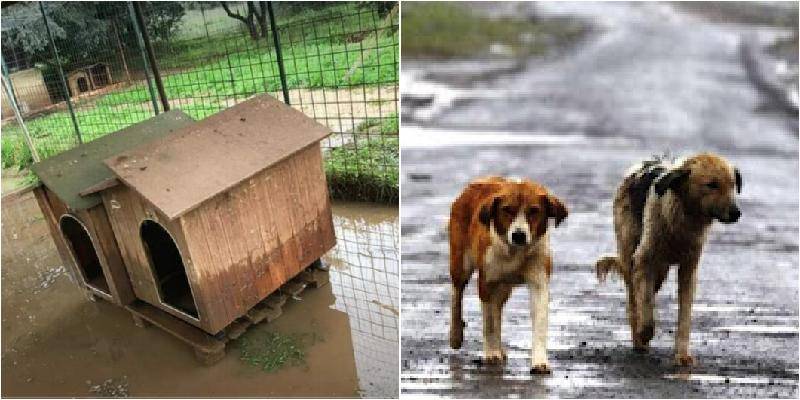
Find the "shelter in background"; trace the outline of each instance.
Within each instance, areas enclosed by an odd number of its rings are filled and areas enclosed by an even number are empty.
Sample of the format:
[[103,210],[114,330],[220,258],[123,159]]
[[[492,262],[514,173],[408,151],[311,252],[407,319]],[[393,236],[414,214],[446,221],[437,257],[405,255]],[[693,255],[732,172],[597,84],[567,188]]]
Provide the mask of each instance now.
[[[42,73],[39,69],[34,67],[10,73],[9,75],[20,110],[23,114],[29,113],[51,105],[52,103]],[[13,117],[13,110],[4,90],[1,90],[2,96],[2,119]]]
[[67,80],[71,98],[85,93],[99,89],[113,83],[112,75],[109,66],[104,63],[98,63],[79,68],[67,74]]

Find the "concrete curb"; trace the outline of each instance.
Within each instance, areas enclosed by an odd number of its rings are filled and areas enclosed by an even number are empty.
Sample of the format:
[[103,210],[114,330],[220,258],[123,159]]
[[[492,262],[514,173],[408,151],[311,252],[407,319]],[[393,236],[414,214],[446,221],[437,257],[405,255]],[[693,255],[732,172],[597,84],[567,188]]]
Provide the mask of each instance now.
[[748,35],[741,40],[740,45],[740,55],[746,72],[748,77],[758,89],[765,93],[779,105],[785,111],[797,117],[798,113],[798,106],[797,101],[792,98],[791,91],[782,84],[774,69],[770,56],[765,53],[764,46],[756,35]]

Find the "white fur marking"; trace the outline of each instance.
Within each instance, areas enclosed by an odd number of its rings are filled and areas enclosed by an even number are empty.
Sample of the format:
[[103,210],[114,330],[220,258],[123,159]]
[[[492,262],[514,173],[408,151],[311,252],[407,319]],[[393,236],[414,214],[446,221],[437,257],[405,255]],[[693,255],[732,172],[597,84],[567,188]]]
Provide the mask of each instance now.
[[515,232],[520,231],[524,233],[526,238],[524,245],[527,245],[531,243],[531,238],[529,225],[526,217],[524,209],[520,209],[517,215],[514,219],[509,227],[507,234],[507,242],[512,244],[512,234]]

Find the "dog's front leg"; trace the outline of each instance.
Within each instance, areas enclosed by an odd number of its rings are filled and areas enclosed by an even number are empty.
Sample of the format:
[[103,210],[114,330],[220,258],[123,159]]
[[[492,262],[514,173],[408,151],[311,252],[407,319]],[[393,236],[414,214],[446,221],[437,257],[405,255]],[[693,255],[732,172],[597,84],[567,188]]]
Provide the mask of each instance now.
[[450,342],[451,348],[456,349],[461,348],[463,340],[463,334],[464,324],[462,316],[462,305],[464,285],[459,283],[455,283],[452,285],[451,306],[451,315],[450,338]]
[[549,277],[544,267],[536,267],[528,281],[532,327],[531,368],[530,372],[533,374],[549,374],[550,372],[547,356],[547,348],[549,301]]
[[652,269],[656,268],[653,258],[648,255],[646,251],[641,253],[637,252],[634,256],[633,275],[632,274],[635,302],[636,322],[637,326],[634,335],[634,349],[639,352],[646,352],[650,341],[653,338],[655,327],[653,311],[654,305],[654,286]]
[[696,258],[680,263],[678,273],[678,286],[679,308],[678,328],[675,338],[675,364],[683,366],[690,366],[694,364],[694,360],[690,353],[689,348],[691,329],[692,308],[697,278],[697,268],[698,260]]
[[500,341],[500,317],[496,315],[498,312],[498,308],[495,303],[494,298],[489,299],[491,300],[481,302],[483,318],[483,338],[484,342],[483,346],[484,358],[484,362],[491,364],[502,362],[503,358]]

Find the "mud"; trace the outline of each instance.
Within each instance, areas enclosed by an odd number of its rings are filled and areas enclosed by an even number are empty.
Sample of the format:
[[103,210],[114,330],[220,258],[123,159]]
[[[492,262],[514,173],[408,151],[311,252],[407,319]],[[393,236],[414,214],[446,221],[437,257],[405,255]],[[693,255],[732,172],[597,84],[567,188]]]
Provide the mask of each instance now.
[[236,341],[229,344],[225,358],[215,366],[205,367],[198,364],[190,347],[156,328],[141,329],[134,326],[130,314],[106,302],[87,300],[70,279],[59,258],[35,199],[30,193],[2,203],[2,395],[43,397],[132,396],[228,397],[245,396],[397,396],[397,316],[381,306],[398,307],[398,279],[397,208],[334,203],[335,225],[339,243],[327,256],[332,266],[329,286],[303,291],[300,300],[289,300],[284,307],[282,317],[270,324],[262,324],[252,329],[319,337],[306,349],[305,362],[297,366],[287,366],[273,373],[267,373],[240,361]]

